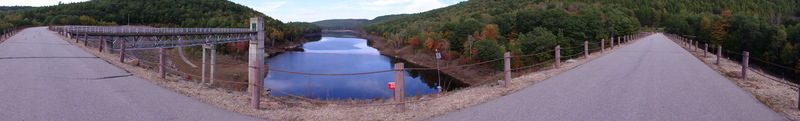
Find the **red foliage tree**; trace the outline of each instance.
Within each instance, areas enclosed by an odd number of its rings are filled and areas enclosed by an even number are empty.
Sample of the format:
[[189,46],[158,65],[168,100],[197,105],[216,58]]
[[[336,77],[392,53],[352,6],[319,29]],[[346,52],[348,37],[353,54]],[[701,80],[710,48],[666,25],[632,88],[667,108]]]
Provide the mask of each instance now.
[[249,45],[249,41],[242,41],[244,42],[229,43],[225,46],[227,46],[227,51],[232,54],[244,54],[248,52]]
[[420,41],[416,38],[412,38],[412,39],[408,41],[408,43],[414,46],[418,46],[420,43]]
[[453,55],[449,53],[442,53],[442,59],[446,60],[450,60],[453,59]]

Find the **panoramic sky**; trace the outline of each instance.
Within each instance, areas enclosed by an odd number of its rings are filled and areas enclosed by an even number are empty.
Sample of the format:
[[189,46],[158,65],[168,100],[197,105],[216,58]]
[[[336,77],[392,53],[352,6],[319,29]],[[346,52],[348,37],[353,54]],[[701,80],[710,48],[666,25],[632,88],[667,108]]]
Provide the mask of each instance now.
[[[232,1],[252,8],[276,19],[286,22],[311,22],[329,19],[372,19],[379,16],[392,14],[413,13],[422,12],[455,4],[466,0],[230,0]],[[80,2],[89,0],[2,0],[0,6],[13,6],[17,5],[24,6],[45,6],[56,5],[60,1],[64,3]]]
[[45,6],[56,5],[60,2],[67,3],[80,2],[87,1],[89,0],[0,0],[0,6]]
[[361,19],[372,19],[379,16],[392,14],[411,13],[415,13],[422,12],[455,4],[465,0],[231,0],[234,2],[248,6],[267,15],[282,21],[287,22],[301,21],[302,22],[310,22],[328,19],[348,19],[352,18]]

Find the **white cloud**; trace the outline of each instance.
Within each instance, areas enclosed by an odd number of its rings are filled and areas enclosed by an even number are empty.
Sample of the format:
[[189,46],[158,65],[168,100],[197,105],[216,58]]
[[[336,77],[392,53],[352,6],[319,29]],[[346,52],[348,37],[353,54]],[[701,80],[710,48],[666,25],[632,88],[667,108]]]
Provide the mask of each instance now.
[[397,4],[410,2],[412,0],[377,0],[379,1],[369,2],[364,3],[362,4],[371,5],[386,5]]
[[252,6],[254,10],[265,12],[270,12],[277,11],[276,9],[288,3],[288,1],[270,1],[266,2],[262,2],[260,5],[256,6]]
[[[393,14],[416,13],[427,11],[438,8],[445,7],[448,5],[457,3],[459,1],[467,1],[465,0],[230,0],[248,6],[267,15],[285,22],[294,21],[301,21],[310,22],[328,19],[344,19],[348,18],[363,19],[371,19],[380,16]],[[266,1],[275,1],[273,2],[264,2]]]
[[401,10],[400,12],[407,13],[415,13],[427,11],[438,8],[445,7],[446,5],[438,0],[412,0],[410,5],[405,6],[402,12]]
[[422,12],[447,6],[439,0],[377,0],[379,1],[367,2],[359,2],[353,6],[355,4],[341,4],[340,9],[351,10],[359,10],[380,11],[392,11],[392,13],[415,13]]
[[2,0],[2,2],[0,2],[0,6],[47,6],[56,5],[60,2],[65,3],[63,4],[78,2],[82,2],[87,1],[89,0]]

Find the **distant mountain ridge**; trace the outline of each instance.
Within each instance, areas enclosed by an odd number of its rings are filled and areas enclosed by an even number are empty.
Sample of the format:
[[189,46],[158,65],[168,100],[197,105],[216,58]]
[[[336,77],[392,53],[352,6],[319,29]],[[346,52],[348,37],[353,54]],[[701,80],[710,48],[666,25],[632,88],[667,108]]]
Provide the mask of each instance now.
[[395,15],[390,15],[380,16],[375,18],[371,20],[365,19],[332,19],[313,22],[312,23],[317,25],[327,30],[355,30],[359,29],[364,26],[384,21],[399,18],[410,14],[393,14]]
[[0,12],[5,11],[10,11],[19,10],[30,9],[35,8],[37,7],[27,6],[0,6]]
[[365,19],[332,19],[328,20],[324,20],[315,22],[311,22],[327,30],[353,30],[358,28],[363,24],[368,22],[371,20]]

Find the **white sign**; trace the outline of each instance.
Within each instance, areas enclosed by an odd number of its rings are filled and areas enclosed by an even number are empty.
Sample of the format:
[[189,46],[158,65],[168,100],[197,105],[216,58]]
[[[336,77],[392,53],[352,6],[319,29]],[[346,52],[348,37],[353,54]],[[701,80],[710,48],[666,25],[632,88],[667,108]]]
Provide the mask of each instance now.
[[436,50],[436,54],[435,55],[437,59],[441,59],[441,55],[438,50],[437,48]]

